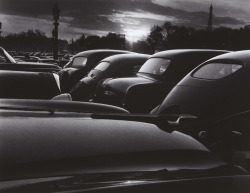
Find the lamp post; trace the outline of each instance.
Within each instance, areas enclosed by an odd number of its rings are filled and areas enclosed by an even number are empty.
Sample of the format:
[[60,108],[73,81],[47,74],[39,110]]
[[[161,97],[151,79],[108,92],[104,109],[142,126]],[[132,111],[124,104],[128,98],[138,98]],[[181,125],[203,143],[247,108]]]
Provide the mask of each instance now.
[[58,58],[58,28],[59,24],[58,22],[60,11],[60,9],[58,7],[57,2],[52,10],[53,16],[55,21],[54,24],[54,28],[52,32],[53,38],[53,57],[56,61]]
[[52,34],[52,38],[53,42],[52,40],[52,46],[53,58],[56,58],[54,57],[55,55],[55,30],[53,27]]
[[1,38],[2,29],[1,31],[2,27],[2,22],[0,22],[0,36]]

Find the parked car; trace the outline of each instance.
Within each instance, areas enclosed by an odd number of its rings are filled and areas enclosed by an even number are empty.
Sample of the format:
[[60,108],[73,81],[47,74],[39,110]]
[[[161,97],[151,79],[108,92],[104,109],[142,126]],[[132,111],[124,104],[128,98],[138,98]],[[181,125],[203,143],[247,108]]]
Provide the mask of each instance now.
[[109,56],[119,54],[127,54],[131,52],[120,50],[100,49],[96,49],[98,50],[90,50],[78,53],[72,58],[70,62],[67,63],[59,73],[63,92],[69,92],[78,81],[82,78],[87,75],[88,72],[92,69],[103,59]]
[[93,98],[94,96],[95,91],[98,84],[102,79],[113,77],[127,77],[135,75],[143,64],[149,57],[151,55],[141,54],[117,54],[119,55],[114,55],[106,58],[99,62],[97,66],[89,72],[87,76],[83,78],[71,89],[70,93],[73,99],[74,100],[83,101],[87,101]]
[[238,112],[231,111],[225,114],[220,114],[216,116],[197,117],[192,115],[180,113],[178,115],[175,111],[175,114],[166,113],[156,114],[157,113],[149,114],[132,114],[134,113],[123,114],[115,113],[111,114],[95,113],[91,117],[95,119],[110,119],[132,121],[142,122],[154,124],[160,129],[166,132],[173,133],[171,132],[177,131],[181,132],[193,137],[204,145],[224,161],[232,163],[240,166],[244,168],[248,171],[250,171],[250,159],[249,155],[250,151],[250,129],[249,131],[250,123],[250,111],[248,106],[248,111],[247,109],[236,111]]
[[249,88],[250,80],[249,73],[250,75],[250,51],[241,51],[230,53],[215,57],[203,63],[191,72],[177,84],[165,99],[163,103],[155,110],[156,114],[169,112],[174,113],[171,109],[183,113],[193,114],[199,117],[215,116],[232,112],[237,112],[241,110],[248,109],[250,106],[250,92]]
[[[243,168],[222,161],[203,145],[193,138],[177,131],[171,133],[163,131],[155,125],[136,121],[118,120],[110,118],[106,119],[101,117],[97,118],[94,112],[90,117],[88,113],[65,108],[58,111],[59,106],[51,108],[49,104],[43,106],[34,103],[30,106],[27,101],[21,107],[10,100],[0,100],[1,112],[0,117],[1,126],[0,139],[1,144],[0,159],[0,192],[144,192],[224,192],[249,192],[250,188],[249,182],[250,176]],[[49,103],[53,104],[54,101],[43,101]],[[130,115],[123,112],[123,116]]]
[[20,70],[27,71],[46,72],[57,72],[61,69],[60,67],[56,65],[43,63],[31,62],[18,62],[11,56],[2,48],[0,46],[0,69],[3,70]]
[[161,103],[166,96],[175,85],[177,83],[189,72],[195,67],[206,60],[210,58],[227,52],[228,51],[214,50],[203,50],[199,49],[197,50],[170,50],[157,53],[151,56],[140,69],[135,77],[110,79],[104,80],[102,84],[97,88],[97,92],[95,101],[119,106],[122,106],[132,112],[142,113],[149,112],[156,106]]
[[59,77],[56,73],[46,72],[33,72],[13,70],[5,70],[7,69],[2,70],[0,64],[0,98],[8,98],[31,99],[49,99],[61,93],[60,88],[60,84]]

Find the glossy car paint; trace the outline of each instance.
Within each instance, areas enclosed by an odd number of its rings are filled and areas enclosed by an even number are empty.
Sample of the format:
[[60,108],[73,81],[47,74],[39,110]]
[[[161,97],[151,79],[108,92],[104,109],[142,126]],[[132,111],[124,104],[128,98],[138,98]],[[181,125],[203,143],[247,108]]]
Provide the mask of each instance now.
[[[163,102],[155,112],[156,113],[165,113],[169,112],[169,107],[175,106],[179,109],[178,112],[181,113],[187,113],[195,115],[199,117],[205,117],[214,116],[222,114],[228,114],[246,109],[248,109],[250,104],[249,97],[250,95],[249,90],[250,76],[249,78],[250,70],[250,51],[237,51],[239,52],[228,53],[211,59],[202,64],[191,72],[176,85]],[[233,73],[220,79],[212,80],[194,77],[193,75],[197,70],[210,63],[217,63],[234,64],[243,65],[240,69]]]
[[[155,190],[162,192],[173,190],[173,192],[201,192],[227,192],[231,190],[246,192],[250,189],[248,181],[250,177],[243,169],[227,164],[216,157],[203,145],[191,137],[177,131],[170,133],[164,131],[152,124],[134,121],[94,118],[93,113],[76,112],[74,108],[68,109],[68,105],[64,106],[65,102],[59,101],[50,101],[51,105],[46,101],[30,101],[0,100],[0,118],[1,124],[0,141],[1,145],[0,158],[0,192],[111,192],[151,192]],[[53,102],[58,104],[53,106]]]
[[[137,71],[149,57],[151,55],[141,54],[120,54],[112,56],[111,56],[104,59],[100,61],[96,67],[89,72],[87,76],[83,78],[78,82],[76,86],[74,86],[70,92],[72,96],[73,100],[87,101],[91,98],[92,98],[98,84],[102,79],[113,77],[121,77],[132,76],[132,75],[137,73]],[[103,64],[107,65],[105,69],[95,69],[102,64]]]
[[[170,50],[161,52],[152,55],[148,61],[151,59],[159,59],[170,60],[171,62],[167,70],[160,75],[151,74],[139,72],[137,73],[136,77],[113,79],[106,80],[98,89],[99,97],[97,96],[98,100],[102,102],[110,104],[115,104],[111,101],[116,101],[115,105],[123,106],[127,109],[132,112],[137,112],[141,113],[150,112],[155,106],[159,105],[166,96],[175,85],[179,81],[189,72],[195,67],[204,61],[210,58],[221,54],[226,53],[226,51],[212,50]],[[114,94],[112,96],[104,95],[109,91]]]
[[[72,87],[92,69],[98,64],[98,62],[107,57],[112,55],[121,54],[126,54],[130,53],[129,51],[119,50],[102,49],[98,49],[96,50],[90,50],[82,52],[79,53],[75,55],[69,63],[67,63],[59,73],[61,81],[62,89],[63,91],[68,92],[69,92]],[[79,57],[84,57],[87,59],[84,67],[81,67],[77,68],[72,66],[72,62]]]

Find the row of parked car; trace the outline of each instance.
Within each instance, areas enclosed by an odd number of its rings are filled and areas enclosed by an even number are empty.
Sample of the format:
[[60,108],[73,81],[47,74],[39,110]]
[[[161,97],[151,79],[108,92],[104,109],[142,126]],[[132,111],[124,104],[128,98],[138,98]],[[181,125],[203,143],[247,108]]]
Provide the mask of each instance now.
[[0,49],[1,56],[0,71],[0,120],[1,124],[0,131],[0,191],[9,192],[148,192],[250,192],[250,139],[249,85],[250,51],[231,52],[220,50],[170,50],[148,55],[116,50],[92,50],[77,54],[62,69],[55,65],[17,63],[4,49]]

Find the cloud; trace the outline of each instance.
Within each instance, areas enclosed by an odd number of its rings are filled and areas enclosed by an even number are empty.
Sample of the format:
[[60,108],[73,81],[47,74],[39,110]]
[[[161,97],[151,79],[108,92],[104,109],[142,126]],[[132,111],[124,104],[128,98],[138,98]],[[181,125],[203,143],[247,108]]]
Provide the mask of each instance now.
[[239,20],[243,20],[248,21],[250,16],[249,9],[250,11],[250,5],[249,0],[198,0],[153,0],[154,3],[162,6],[176,8],[174,9],[179,9],[184,10],[190,12],[197,12],[201,11],[208,12],[209,10],[210,5],[213,4],[214,10],[213,10],[215,15],[221,17],[225,17],[238,18]]
[[[162,25],[165,21],[169,21],[175,24],[189,26],[199,28],[203,28],[207,26],[208,12],[208,8],[211,2],[207,0],[202,1],[194,0],[185,1],[181,0],[176,1],[174,0],[57,0],[61,12],[60,14],[59,37],[69,39],[78,37],[84,33],[101,35],[106,35],[109,31],[119,33],[124,33],[128,37],[145,35],[149,32],[150,28],[154,25]],[[0,18],[3,23],[3,31],[18,32],[22,30],[34,28],[46,32],[50,37],[53,23],[52,9],[56,1],[54,0],[0,0]],[[238,27],[246,25],[243,18],[235,16],[238,10],[239,15],[245,15],[244,9],[240,13],[240,6],[245,5],[245,0],[239,0],[236,6],[229,10],[224,9],[224,14],[220,15],[217,13],[221,4],[223,4],[223,0],[218,0],[214,9],[215,16],[214,21],[214,26],[220,26],[224,25]]]

